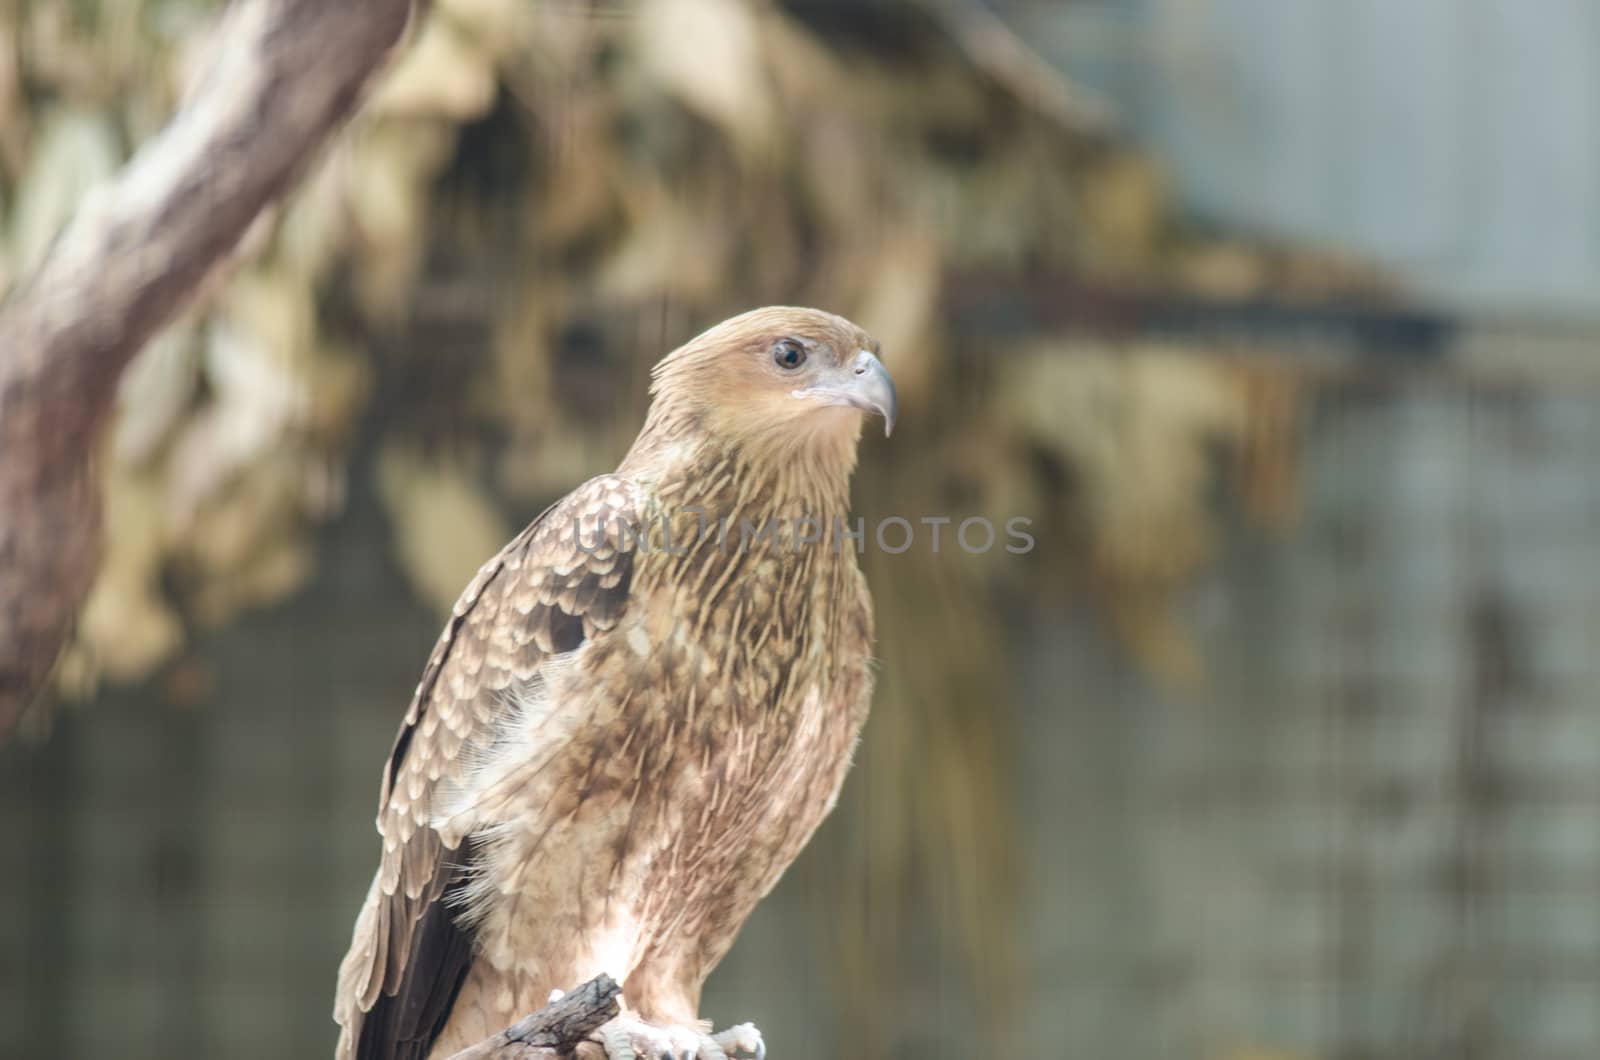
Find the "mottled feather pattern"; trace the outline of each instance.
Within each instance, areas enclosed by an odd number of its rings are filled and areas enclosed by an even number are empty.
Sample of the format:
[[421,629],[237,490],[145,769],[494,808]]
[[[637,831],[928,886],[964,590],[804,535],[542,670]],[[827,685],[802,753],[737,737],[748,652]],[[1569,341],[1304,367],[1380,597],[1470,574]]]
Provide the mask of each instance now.
[[[463,837],[431,828],[438,795],[459,789],[466,768],[490,751],[511,685],[532,680],[547,659],[616,624],[628,595],[632,557],[615,529],[638,518],[636,491],[624,481],[603,476],[584,485],[537,519],[478,572],[455,606],[452,617],[431,654],[384,771],[378,825],[383,841],[383,859],[340,975],[341,1055],[353,1055],[362,1017],[384,993],[400,989],[416,924],[456,879],[448,855]],[[575,536],[579,525],[585,528],[582,549]]]
[[[872,607],[850,543],[833,539],[846,514],[860,417],[803,420],[787,385],[765,397],[786,428],[775,429],[756,403],[771,343],[798,319],[830,347],[852,352],[875,344],[846,321],[810,310],[761,310],[714,329],[663,361],[647,426],[616,473],[589,481],[535,522],[481,570],[464,594],[426,667],[386,770],[379,822],[385,852],[339,980],[340,1059],[447,1057],[541,1006],[552,989],[568,990],[603,970],[623,982],[625,1007],[651,1021],[688,1025],[697,1019],[700,987],[741,927],[834,804],[871,698]],[[798,541],[795,519],[812,518],[820,540]],[[772,535],[745,535],[774,521],[782,528]],[[469,967],[460,968],[462,938],[470,940]]]

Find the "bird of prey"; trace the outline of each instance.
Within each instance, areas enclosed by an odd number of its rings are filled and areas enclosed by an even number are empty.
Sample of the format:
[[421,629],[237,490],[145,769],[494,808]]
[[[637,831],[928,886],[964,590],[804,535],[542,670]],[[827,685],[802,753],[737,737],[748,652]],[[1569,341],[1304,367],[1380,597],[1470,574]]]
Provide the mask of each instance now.
[[864,540],[848,521],[848,489],[864,412],[895,422],[896,394],[873,339],[850,321],[812,308],[767,307],[726,320],[669,354],[655,367],[646,424],[615,472],[589,480],[546,511],[482,568],[460,598],[424,670],[384,771],[378,820],[383,856],[338,975],[339,1060],[416,1060],[446,1057],[504,1028],[602,971],[623,983],[623,1013],[599,1035],[608,1056],[715,1060],[765,1049],[748,1023],[713,1036],[697,1019],[701,987],[760,898],[770,890],[834,804],[868,708],[872,685],[872,606],[855,554]]

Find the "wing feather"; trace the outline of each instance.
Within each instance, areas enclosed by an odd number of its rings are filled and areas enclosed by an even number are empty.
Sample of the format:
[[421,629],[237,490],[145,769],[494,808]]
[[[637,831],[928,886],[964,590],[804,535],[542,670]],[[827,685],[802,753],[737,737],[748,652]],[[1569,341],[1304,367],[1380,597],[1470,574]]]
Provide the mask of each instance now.
[[448,792],[458,791],[466,771],[492,748],[512,687],[539,679],[545,664],[615,626],[626,605],[631,583],[634,536],[621,532],[637,520],[637,494],[626,480],[604,475],[585,484],[536,519],[479,572],[461,596],[426,665],[383,772],[378,828],[383,841],[382,860],[341,969],[335,1015],[342,1028],[338,1055],[343,1060],[422,1058],[442,1028],[473,959],[472,927],[460,920],[455,899],[471,877],[472,840],[443,835],[432,825]]

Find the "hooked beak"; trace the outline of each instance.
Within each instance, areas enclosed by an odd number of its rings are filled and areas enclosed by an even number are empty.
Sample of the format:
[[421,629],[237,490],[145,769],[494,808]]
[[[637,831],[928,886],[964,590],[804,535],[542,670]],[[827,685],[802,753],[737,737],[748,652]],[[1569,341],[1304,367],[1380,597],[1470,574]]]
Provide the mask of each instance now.
[[878,358],[868,351],[862,350],[851,364],[836,370],[834,377],[813,386],[794,391],[794,396],[811,399],[827,405],[846,406],[881,415],[885,422],[885,437],[890,436],[897,417],[897,398],[893,380]]

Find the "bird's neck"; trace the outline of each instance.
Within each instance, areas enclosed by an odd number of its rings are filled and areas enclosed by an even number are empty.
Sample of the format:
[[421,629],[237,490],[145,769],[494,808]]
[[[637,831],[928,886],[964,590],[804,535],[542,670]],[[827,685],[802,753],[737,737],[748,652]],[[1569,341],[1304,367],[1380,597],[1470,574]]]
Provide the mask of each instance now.
[[663,507],[704,509],[709,519],[772,518],[787,520],[811,518],[827,521],[847,515],[849,507],[849,479],[855,463],[856,431],[800,437],[730,441],[691,430],[655,433],[646,428],[618,470],[648,486]]

